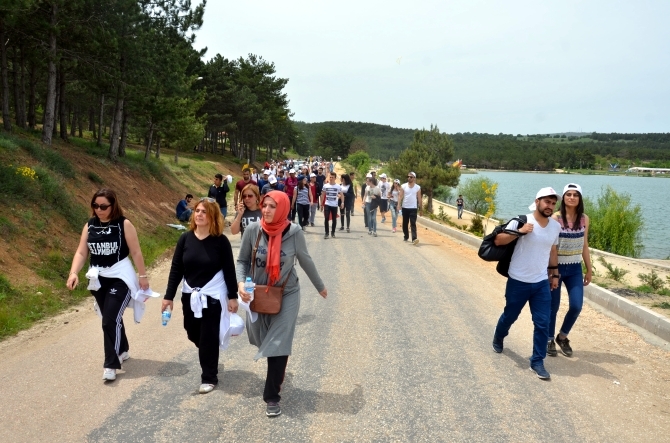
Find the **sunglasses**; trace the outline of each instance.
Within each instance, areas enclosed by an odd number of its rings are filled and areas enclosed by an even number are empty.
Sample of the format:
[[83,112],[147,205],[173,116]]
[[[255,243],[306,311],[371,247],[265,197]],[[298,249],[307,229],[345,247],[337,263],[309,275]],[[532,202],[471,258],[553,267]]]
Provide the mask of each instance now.
[[407,178],[414,178],[414,176],[408,175]]
[[111,207],[113,205],[104,204],[92,203],[91,206],[94,210],[100,209],[100,210],[104,211]]
[[199,203],[200,202],[206,201],[210,203],[214,203],[216,200],[213,198],[207,197],[203,197],[199,199]]
[[255,196],[254,194],[251,194],[247,195],[243,195],[243,198],[254,198]]

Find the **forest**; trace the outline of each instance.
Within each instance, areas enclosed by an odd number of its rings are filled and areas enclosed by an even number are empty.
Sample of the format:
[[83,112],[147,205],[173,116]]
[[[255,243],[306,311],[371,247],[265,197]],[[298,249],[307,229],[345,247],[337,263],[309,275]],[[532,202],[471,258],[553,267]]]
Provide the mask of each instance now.
[[[460,159],[469,167],[478,168],[525,170],[552,170],[556,168],[583,169],[608,168],[611,163],[624,166],[645,164],[655,166],[670,166],[670,133],[640,134],[595,133],[580,135],[552,134],[523,135],[472,133],[456,133],[449,135],[453,143],[453,160]],[[318,153],[323,151],[323,139],[335,139],[334,131],[346,139],[351,140],[350,153],[361,149],[367,151],[370,157],[384,161],[398,157],[402,151],[408,148],[416,130],[396,128],[387,125],[353,122],[330,122],[314,123],[294,122],[304,138],[302,150],[306,153]]]
[[294,145],[299,137],[290,119],[291,113],[284,88],[289,80],[275,76],[275,65],[256,55],[230,60],[217,53],[204,62],[207,50],[194,49],[195,32],[202,27],[206,0],[193,7],[191,0],[3,0],[0,6],[0,103],[4,130],[12,131],[14,127],[40,132],[43,144],[50,145],[54,136],[67,141],[71,137],[92,136],[100,146],[109,144],[109,159],[124,156],[128,140],[144,144],[146,158],[152,153],[159,157],[161,146],[223,153],[227,146],[238,158],[255,158],[259,147],[266,147],[266,156],[273,156],[273,149]]

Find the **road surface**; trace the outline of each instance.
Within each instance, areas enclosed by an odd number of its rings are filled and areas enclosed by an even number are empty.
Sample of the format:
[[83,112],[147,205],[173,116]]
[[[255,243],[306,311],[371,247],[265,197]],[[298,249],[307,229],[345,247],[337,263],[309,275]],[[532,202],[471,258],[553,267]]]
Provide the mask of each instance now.
[[[160,326],[159,301],[152,302],[141,325],[132,324],[132,311],[125,315],[132,356],[114,383],[102,383],[102,335],[99,321],[91,309],[91,301],[0,344],[0,442],[217,442],[329,442],[544,441],[551,442],[602,441],[662,442],[670,435],[670,354],[646,342],[636,333],[586,306],[572,333],[573,357],[547,357],[546,366],[553,378],[543,382],[527,369],[532,345],[532,326],[527,308],[512,329],[501,355],[491,350],[492,332],[503,307],[504,280],[495,273],[493,266],[478,259],[474,251],[420,227],[418,247],[403,242],[401,233],[392,234],[389,223],[379,224],[379,238],[366,235],[360,209],[352,220],[352,231],[324,241],[322,217],[306,234],[310,251],[330,293],[324,301],[301,272],[302,300],[293,353],[289,361],[280,417],[266,418],[262,397],[266,360],[252,361],[256,351],[243,336],[234,339],[230,349],[220,356],[220,384],[211,394],[199,395],[200,371],[195,347],[186,339],[179,305],[168,327]],[[167,259],[152,270],[153,289],[164,293],[169,266]],[[239,246],[239,235],[231,238],[235,254]]]

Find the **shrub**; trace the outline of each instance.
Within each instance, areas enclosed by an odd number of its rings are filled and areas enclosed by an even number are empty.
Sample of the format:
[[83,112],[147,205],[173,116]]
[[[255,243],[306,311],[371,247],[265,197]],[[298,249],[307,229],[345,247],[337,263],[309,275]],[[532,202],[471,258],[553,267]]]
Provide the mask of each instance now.
[[670,309],[670,303],[664,301],[664,302],[652,305],[652,307],[662,308],[663,309]]
[[656,292],[664,288],[664,284],[663,279],[658,276],[654,269],[652,269],[650,274],[644,274],[642,273],[638,274],[638,278],[646,285],[650,287],[654,292]]
[[0,147],[9,151],[14,151],[18,149],[18,145],[13,141],[10,139],[1,134],[0,135]]
[[483,215],[490,212],[492,216],[495,209],[497,184],[488,178],[482,177],[477,177],[464,181],[459,188],[458,194],[463,194],[464,204],[465,208],[479,215]]
[[17,138],[15,142],[30,154],[34,158],[51,170],[58,173],[67,178],[75,178],[75,170],[69,161],[56,151],[50,148],[45,148],[36,144],[29,140]]
[[474,234],[479,236],[483,236],[484,227],[482,222],[482,218],[478,215],[476,215],[473,219],[472,217],[472,222],[469,228],[469,231]]
[[608,185],[595,202],[585,198],[585,212],[590,216],[589,243],[591,247],[620,255],[632,257],[639,257],[643,248],[642,239],[642,232],[644,224],[640,205],[632,205],[630,194],[619,194]]
[[90,171],[92,172],[89,172],[87,176],[88,176],[89,180],[97,184],[102,185],[104,182],[102,178],[94,172]]
[[53,209],[62,215],[74,229],[79,230],[87,218],[86,213],[74,200],[71,194],[67,190],[61,180],[54,177],[45,170],[38,168],[37,172],[40,185],[41,194],[43,198],[49,205]]
[[37,181],[28,176],[17,172],[16,168],[11,165],[0,165],[0,194],[1,198],[5,198],[15,200],[18,198],[26,198],[34,201],[38,188]]
[[619,268],[606,261],[601,255],[599,258],[599,262],[606,268],[608,277],[618,282],[622,281],[624,276],[630,272],[624,269]]

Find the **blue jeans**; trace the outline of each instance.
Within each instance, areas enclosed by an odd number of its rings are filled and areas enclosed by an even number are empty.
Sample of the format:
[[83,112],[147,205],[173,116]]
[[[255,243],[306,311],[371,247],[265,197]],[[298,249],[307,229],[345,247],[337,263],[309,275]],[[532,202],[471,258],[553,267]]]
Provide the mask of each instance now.
[[376,232],[377,221],[376,218],[377,208],[373,208],[375,209],[369,209],[368,212],[368,227],[369,231]]
[[567,336],[574,325],[582,309],[584,293],[583,278],[581,263],[565,265],[559,265],[558,271],[561,276],[558,283],[558,288],[551,291],[551,316],[549,328],[549,338],[555,338],[556,317],[560,306],[561,290],[561,283],[564,283],[569,296],[569,308],[564,318],[563,323],[559,332]]
[[186,209],[178,219],[181,221],[188,222],[190,219],[192,212],[193,211],[189,208],[187,209]]
[[461,205],[457,206],[457,217],[458,219],[462,219],[463,210],[463,206],[459,206]]
[[392,201],[389,201],[389,207],[391,212],[392,220],[392,227],[394,230],[397,226],[397,222],[398,212],[396,208],[396,203]]
[[227,206],[219,208],[221,209],[221,213],[224,219],[227,217]]
[[551,311],[551,297],[549,281],[545,280],[535,283],[526,283],[508,277],[506,288],[506,305],[496,327],[494,336],[502,340],[507,336],[512,325],[517,319],[525,305],[529,304],[534,327],[533,342],[533,353],[530,359],[530,367],[541,364],[546,356],[549,322]]
[[366,228],[369,228],[369,213],[370,203],[364,203],[364,223]]

